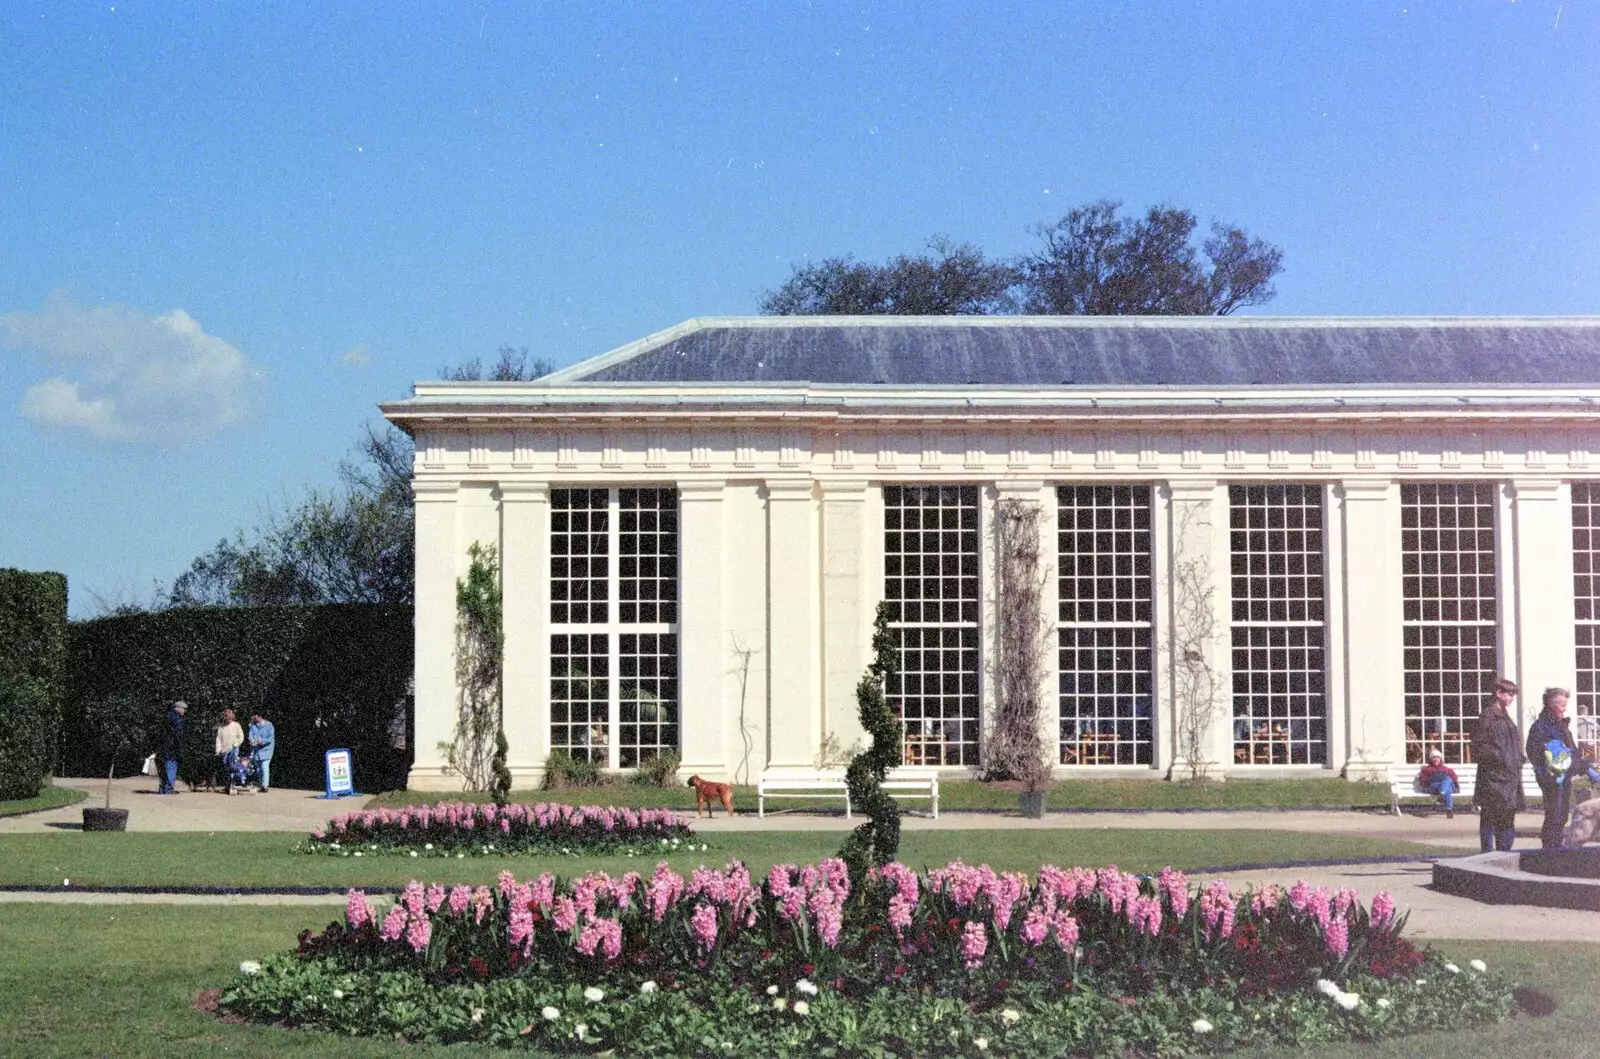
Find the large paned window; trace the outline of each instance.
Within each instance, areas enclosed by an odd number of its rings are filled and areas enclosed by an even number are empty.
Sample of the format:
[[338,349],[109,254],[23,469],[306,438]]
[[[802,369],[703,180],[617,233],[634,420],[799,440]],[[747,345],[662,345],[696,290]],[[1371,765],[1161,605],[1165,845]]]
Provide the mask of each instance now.
[[980,703],[979,694],[979,512],[977,487],[953,485],[921,486],[884,486],[885,522],[885,594],[889,623],[897,632],[900,645],[900,670],[886,686],[887,699],[903,723],[907,764],[970,765],[978,764]]
[[1586,755],[1592,759],[1600,757],[1600,483],[1576,482],[1572,484],[1573,524],[1573,558],[1575,574],[1576,666],[1577,685],[1572,705],[1574,733]]
[[1058,545],[1059,755],[1063,764],[1149,765],[1153,754],[1152,627],[1152,520],[1150,488],[1143,485],[1089,485],[1058,488]]
[[678,496],[673,488],[562,488],[551,490],[550,584],[551,602],[550,746],[610,768],[633,768],[678,745]]
[[1403,484],[1401,490],[1406,760],[1418,763],[1429,749],[1438,748],[1449,763],[1470,762],[1470,731],[1498,673],[1498,645],[1495,524],[1495,489],[1492,483]]
[[1321,486],[1308,484],[1273,484],[1229,487],[1230,527],[1233,751],[1236,764],[1325,764],[1327,759],[1327,721],[1325,675],[1324,523]]

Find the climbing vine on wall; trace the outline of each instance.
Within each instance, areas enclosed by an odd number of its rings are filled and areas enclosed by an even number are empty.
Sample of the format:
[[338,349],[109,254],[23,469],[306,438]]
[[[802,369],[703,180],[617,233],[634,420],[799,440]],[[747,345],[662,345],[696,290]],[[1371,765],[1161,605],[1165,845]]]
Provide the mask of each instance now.
[[887,604],[878,604],[872,641],[873,657],[856,690],[859,721],[872,742],[869,748],[854,755],[846,771],[846,784],[851,805],[869,818],[848,837],[839,854],[849,867],[853,892],[861,892],[868,867],[890,863],[897,856],[900,833],[900,810],[896,802],[880,787],[889,769],[901,763],[902,729],[886,698],[886,683],[898,668],[898,641],[889,626]]
[[470,564],[465,578],[457,581],[456,670],[458,713],[454,740],[443,747],[450,766],[461,774],[468,790],[493,791],[497,800],[502,802],[511,785],[506,763],[507,743],[503,728],[501,671],[503,652],[502,596],[496,547],[474,543],[469,549]]
[[1024,791],[1042,790],[1051,780],[1052,763],[1041,734],[1047,624],[1044,617],[1042,600],[1048,577],[1041,558],[1041,510],[1038,504],[1006,497],[998,503],[996,525],[997,564],[996,607],[997,658],[994,670],[998,692],[995,722],[989,734],[986,762],[991,778],[1021,781]]

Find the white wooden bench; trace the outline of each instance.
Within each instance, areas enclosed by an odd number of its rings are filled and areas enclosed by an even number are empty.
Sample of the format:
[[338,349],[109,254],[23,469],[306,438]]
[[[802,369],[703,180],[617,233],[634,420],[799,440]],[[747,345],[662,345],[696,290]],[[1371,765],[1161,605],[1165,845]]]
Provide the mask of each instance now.
[[[1400,799],[1410,797],[1425,797],[1431,800],[1436,797],[1431,791],[1417,787],[1418,777],[1423,766],[1418,764],[1388,766],[1388,778],[1390,790],[1390,808],[1396,815],[1400,815]],[[1476,763],[1450,765],[1458,778],[1457,798],[1469,799],[1474,795],[1477,769]],[[1522,791],[1525,799],[1541,798],[1542,794],[1530,764],[1524,764],[1522,771]]]
[[[763,772],[758,779],[758,816],[764,817],[766,799],[800,799],[837,798],[844,801],[847,820],[853,816],[843,769],[802,770],[798,769],[777,769]],[[939,778],[937,769],[903,766],[889,771],[881,788],[897,799],[922,799],[930,802],[932,818],[937,819],[939,814]]]

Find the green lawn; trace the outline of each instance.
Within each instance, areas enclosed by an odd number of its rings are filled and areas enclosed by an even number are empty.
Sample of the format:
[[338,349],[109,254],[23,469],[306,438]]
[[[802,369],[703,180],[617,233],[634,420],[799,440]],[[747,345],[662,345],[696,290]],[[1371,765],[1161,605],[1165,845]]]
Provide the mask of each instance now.
[[[1389,788],[1383,783],[1354,782],[1333,778],[1281,780],[1234,779],[1223,782],[1190,783],[1155,780],[1072,780],[1059,783],[1049,791],[1048,804],[1052,810],[1097,809],[1225,809],[1351,807],[1387,806]],[[684,787],[658,788],[623,782],[600,787],[555,791],[513,791],[512,800],[527,802],[550,801],[568,803],[695,810],[694,792]],[[1019,798],[1015,792],[980,782],[959,780],[940,783],[941,809],[1016,811]],[[414,805],[452,799],[486,801],[489,795],[399,791],[380,794],[367,803],[370,807]],[[735,787],[735,807],[741,812],[755,812],[757,802],[755,786]],[[772,804],[783,809],[814,807],[838,810],[843,805],[839,798],[811,803],[799,799],[786,799]],[[927,803],[911,802],[914,809]]]
[[0,800],[0,817],[12,816],[69,806],[85,800],[88,796],[86,792],[80,789],[65,787],[50,786],[45,788],[35,797],[26,799]]
[[[507,1054],[480,1046],[400,1046],[391,1042],[333,1037],[309,1032],[224,1023],[192,1007],[198,991],[226,983],[241,961],[291,947],[299,930],[322,927],[339,912],[337,908],[5,905],[0,913],[0,1056],[39,1057],[118,1056],[127,1059],[204,1059],[219,1055],[258,1057],[294,1056],[360,1059],[397,1056],[436,1059]],[[1385,1045],[1344,1045],[1255,1050],[1245,1056],[1290,1059],[1492,1055],[1499,1059],[1561,1059],[1594,1054],[1593,1033],[1600,1020],[1600,945],[1442,942],[1435,946],[1459,962],[1475,957],[1555,996],[1560,1008],[1549,1018],[1513,1022],[1476,1032],[1456,1031],[1403,1038]]]
[[[292,833],[65,833],[0,836],[0,883],[60,886],[64,878],[76,885],[360,886],[402,885],[414,878],[443,882],[484,882],[505,868],[525,877],[546,870],[571,875],[591,867],[614,873],[648,868],[660,857],[486,857],[454,859],[377,856],[343,858],[293,852],[301,837]],[[1452,852],[1443,848],[1376,839],[1267,831],[1087,830],[905,832],[900,857],[913,866],[940,866],[956,858],[1009,870],[1034,870],[1041,864],[1100,866],[1112,862],[1130,871],[1151,872],[1169,864],[1187,870],[1234,865]],[[704,836],[713,847],[708,853],[678,853],[666,858],[679,870],[738,857],[762,875],[773,863],[814,861],[835,854],[844,836],[842,832],[745,832]]]

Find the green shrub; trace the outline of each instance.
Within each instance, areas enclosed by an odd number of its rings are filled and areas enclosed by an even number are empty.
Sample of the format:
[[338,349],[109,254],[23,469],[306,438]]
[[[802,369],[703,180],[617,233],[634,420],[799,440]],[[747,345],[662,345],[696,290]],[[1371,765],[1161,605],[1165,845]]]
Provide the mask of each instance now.
[[8,569],[0,570],[0,799],[27,798],[37,795],[55,762],[60,713],[62,671],[66,639],[67,582],[63,575],[52,573],[35,573]]
[[585,758],[574,757],[564,750],[554,750],[546,757],[544,784],[545,789],[556,790],[602,786],[606,779],[597,764]]
[[682,761],[679,751],[668,749],[643,762],[633,776],[633,782],[639,785],[662,788],[677,787],[677,774]]
[[188,702],[186,741],[180,760],[180,776],[191,782],[210,776],[214,763],[213,734],[224,708],[234,708],[243,725],[258,710],[275,723],[274,785],[320,790],[324,782],[324,751],[334,748],[350,748],[361,790],[403,787],[410,760],[409,684],[413,667],[413,620],[410,606],[333,605],[283,607],[188,608],[73,623],[69,638],[65,734],[67,767],[75,774],[103,775],[108,769],[106,727],[122,720],[145,735],[136,755],[151,753],[164,728],[166,710],[175,698]]

